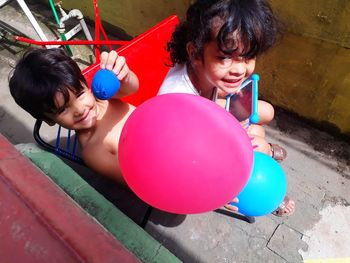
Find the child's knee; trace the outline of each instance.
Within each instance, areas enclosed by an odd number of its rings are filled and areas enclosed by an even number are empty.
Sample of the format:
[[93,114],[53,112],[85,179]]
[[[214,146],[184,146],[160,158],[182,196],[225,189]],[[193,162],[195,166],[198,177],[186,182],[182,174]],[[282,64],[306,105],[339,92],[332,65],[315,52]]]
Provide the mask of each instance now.
[[258,107],[259,123],[264,124],[268,123],[273,120],[274,116],[274,110],[273,106],[269,103],[265,101],[259,100],[258,103]]

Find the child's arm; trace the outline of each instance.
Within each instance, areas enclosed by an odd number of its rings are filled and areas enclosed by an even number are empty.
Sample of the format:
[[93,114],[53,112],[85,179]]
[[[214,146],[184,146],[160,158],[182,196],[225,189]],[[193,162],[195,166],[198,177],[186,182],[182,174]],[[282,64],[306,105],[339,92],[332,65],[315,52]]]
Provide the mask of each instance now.
[[139,86],[139,82],[137,77],[134,72],[130,70],[126,62],[125,57],[119,56],[117,52],[113,50],[114,51],[108,52],[110,53],[104,52],[101,53],[101,57],[100,68],[110,70],[114,72],[119,80],[120,80],[121,86],[120,90],[112,98],[121,98],[128,95],[136,92]]

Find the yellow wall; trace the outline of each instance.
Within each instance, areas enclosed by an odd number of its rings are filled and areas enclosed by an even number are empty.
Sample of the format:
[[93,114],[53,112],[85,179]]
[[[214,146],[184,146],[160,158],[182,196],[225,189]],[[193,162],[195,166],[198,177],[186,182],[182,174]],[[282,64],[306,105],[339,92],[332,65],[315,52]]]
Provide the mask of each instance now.
[[311,0],[307,1],[299,0],[272,0],[271,2],[275,11],[285,24],[287,31],[284,38],[278,46],[258,61],[257,70],[261,76],[261,94],[274,104],[290,110],[310,119],[335,125],[344,133],[350,134],[350,0]]
[[[350,0],[270,0],[275,12],[285,24],[287,31],[284,38],[279,45],[263,57],[258,58],[257,71],[261,77],[260,89],[262,96],[274,104],[292,111],[312,120],[329,123],[338,127],[341,132],[350,134],[350,5]],[[129,34],[134,36],[142,32],[171,14],[177,14],[183,16],[191,0],[99,0],[100,18],[123,29]],[[64,8],[79,8],[86,16],[93,17],[92,0],[63,0]]]
[[[125,30],[130,35],[134,36],[139,34],[170,15],[177,14],[184,14],[189,6],[190,0],[99,0],[98,4],[101,20],[105,20],[107,22]],[[94,17],[93,4],[93,0],[63,0],[63,6],[68,9],[76,8],[82,11],[84,15],[92,18]]]

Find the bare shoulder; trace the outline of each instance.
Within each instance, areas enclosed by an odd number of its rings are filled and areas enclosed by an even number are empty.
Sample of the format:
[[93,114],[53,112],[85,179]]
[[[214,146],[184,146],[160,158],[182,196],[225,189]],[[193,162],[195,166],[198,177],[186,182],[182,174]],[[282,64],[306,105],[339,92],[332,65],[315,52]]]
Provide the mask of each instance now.
[[125,113],[132,112],[135,108],[134,106],[119,99],[112,99],[114,100],[110,100],[109,103],[108,107],[111,109],[113,109],[117,110],[121,113]]

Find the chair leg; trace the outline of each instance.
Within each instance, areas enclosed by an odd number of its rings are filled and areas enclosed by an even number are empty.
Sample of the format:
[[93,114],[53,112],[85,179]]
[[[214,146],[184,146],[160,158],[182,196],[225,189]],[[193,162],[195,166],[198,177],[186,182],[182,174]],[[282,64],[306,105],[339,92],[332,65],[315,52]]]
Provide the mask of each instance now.
[[[229,211],[222,209],[218,209],[213,211],[215,212],[232,217],[246,222],[251,224],[255,222],[255,217],[243,215],[235,212]],[[148,206],[147,210],[143,218],[141,223],[139,225],[143,228],[145,228],[148,222],[152,212],[154,208],[152,206]]]
[[227,216],[228,216],[244,221],[251,224],[255,222],[255,217],[249,216],[248,216],[231,211],[230,211],[223,209],[217,209],[213,211]]
[[148,206],[147,210],[140,225],[143,228],[145,228],[152,212],[153,211],[153,207],[152,206]]

